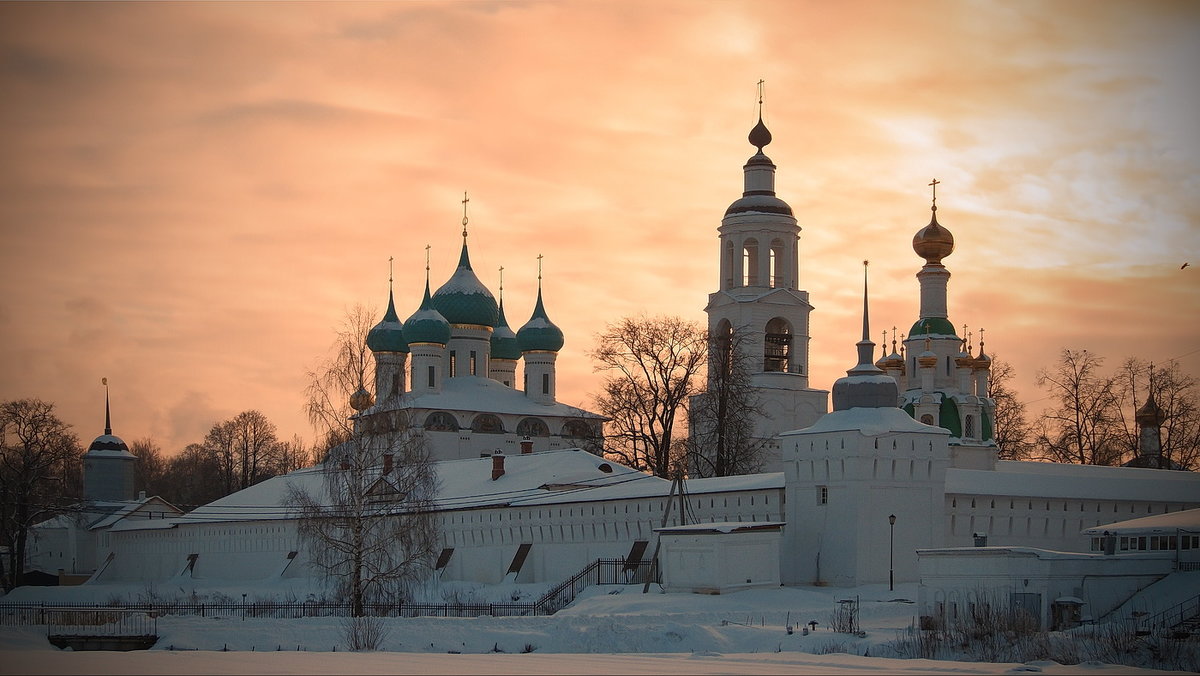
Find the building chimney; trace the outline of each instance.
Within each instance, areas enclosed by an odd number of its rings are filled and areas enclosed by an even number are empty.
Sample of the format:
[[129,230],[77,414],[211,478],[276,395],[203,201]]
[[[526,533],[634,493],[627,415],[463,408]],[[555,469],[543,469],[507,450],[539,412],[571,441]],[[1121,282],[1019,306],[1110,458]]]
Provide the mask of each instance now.
[[533,451],[533,441],[527,437],[526,437],[521,440],[520,445],[521,454],[531,454]]
[[383,466],[382,473],[385,475],[389,475],[393,468],[393,454],[387,453],[389,454],[383,454]]
[[504,463],[504,455],[499,452],[492,455],[492,461],[493,463],[491,477],[493,481],[498,479],[505,474]]

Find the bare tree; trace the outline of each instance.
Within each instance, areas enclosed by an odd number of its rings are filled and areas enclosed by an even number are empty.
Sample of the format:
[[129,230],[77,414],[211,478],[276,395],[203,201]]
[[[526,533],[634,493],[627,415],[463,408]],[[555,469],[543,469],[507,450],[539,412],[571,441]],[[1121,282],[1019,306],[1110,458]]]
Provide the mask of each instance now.
[[363,388],[367,392],[374,391],[373,357],[366,345],[367,334],[377,321],[375,308],[359,304],[349,309],[336,331],[336,335],[325,357],[306,374],[309,384],[305,389],[305,413],[316,431],[327,438],[318,441],[319,446],[326,450],[349,440],[349,429],[345,423],[355,412],[349,405],[349,395]]
[[170,458],[158,495],[182,509],[189,510],[229,494],[224,480],[220,459],[201,443],[191,443],[178,454]]
[[269,421],[264,414],[256,410],[249,410],[238,414],[229,423],[232,427],[234,452],[238,466],[239,489],[243,489],[276,475],[276,456],[279,445],[275,424]]
[[309,372],[310,384],[306,389],[306,412],[321,438],[320,489],[293,485],[284,503],[299,518],[299,533],[312,563],[351,600],[355,617],[363,616],[365,603],[396,598],[408,585],[429,573],[439,536],[432,508],[437,489],[437,477],[421,430],[410,425],[404,410],[363,413],[371,403],[369,391],[373,383],[373,357],[366,346],[366,336],[373,323],[372,312],[358,305],[347,314],[325,361]]
[[1056,366],[1038,372],[1036,383],[1048,390],[1053,403],[1044,413],[1037,432],[1038,459],[1080,464],[1117,465],[1121,463],[1124,453],[1117,430],[1117,412],[1119,408],[1118,388],[1115,377],[1100,373],[1104,358],[1088,351],[1064,349]]
[[1026,405],[1017,399],[1016,392],[1011,389],[1011,383],[1016,374],[1010,363],[994,359],[991,366],[988,393],[995,403],[993,433],[993,438],[999,449],[999,458],[1008,460],[1029,458],[1033,452],[1033,430],[1026,417]]
[[158,443],[148,437],[135,440],[129,444],[129,450],[137,459],[135,467],[135,485],[137,490],[145,491],[147,495],[158,495],[163,486],[163,480],[168,468],[168,463]]
[[611,323],[596,338],[596,346],[589,354],[596,361],[595,370],[612,373],[604,378],[601,393],[594,398],[600,413],[610,418],[607,453],[632,467],[666,478],[682,465],[682,445],[675,437],[677,416],[690,396],[697,392],[696,376],[706,357],[706,333],[698,323],[676,317],[660,316],[652,317],[640,316]]
[[1116,431],[1123,454],[1133,456],[1139,454],[1139,431],[1135,418],[1137,410],[1144,405],[1150,394],[1165,416],[1160,428],[1160,447],[1162,456],[1186,469],[1200,469],[1200,407],[1197,403],[1196,378],[1182,372],[1178,362],[1172,361],[1165,366],[1154,366],[1143,360],[1128,357],[1122,365],[1117,380],[1117,392],[1120,405],[1117,412],[1118,427]]
[[748,333],[745,329],[732,329],[725,333],[708,336],[707,390],[691,398],[689,412],[688,464],[691,475],[702,477],[712,477],[754,473],[761,470],[763,463],[762,453],[768,440],[755,436],[754,420],[761,412],[761,399],[751,380],[751,373],[756,360],[750,355]]
[[294,435],[290,441],[280,441],[276,453],[277,473],[283,474],[307,467],[313,464],[315,460],[313,456],[314,448],[307,445],[299,435]]
[[69,425],[60,420],[54,413],[54,404],[36,399],[23,399],[0,403],[0,540],[7,550],[7,556],[0,558],[0,577],[6,590],[19,586],[22,580],[28,537],[33,526],[55,514],[65,501],[64,490],[73,465],[80,462],[81,448]]

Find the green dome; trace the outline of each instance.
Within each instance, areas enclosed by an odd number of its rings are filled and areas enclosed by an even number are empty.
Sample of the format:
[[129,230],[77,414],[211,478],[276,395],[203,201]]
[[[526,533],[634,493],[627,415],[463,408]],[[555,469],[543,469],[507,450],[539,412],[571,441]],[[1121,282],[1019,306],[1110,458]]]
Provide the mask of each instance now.
[[458,267],[450,279],[433,294],[431,308],[439,312],[449,324],[463,324],[496,327],[498,320],[498,307],[495,299],[474,273],[470,264],[466,243],[464,242]]
[[922,337],[927,334],[931,336],[952,336],[957,337],[953,326],[948,319],[939,317],[921,318],[912,326],[908,335],[909,339]]
[[502,299],[499,306],[499,320],[492,334],[490,341],[490,355],[492,359],[499,359],[516,360],[520,358],[521,351],[517,336],[508,325],[504,313]]
[[403,326],[399,320],[395,308],[392,294],[389,290],[389,304],[385,315],[381,321],[369,331],[366,342],[369,349],[373,352],[393,352],[408,353],[408,347],[403,331]]
[[540,287],[534,312],[530,319],[517,333],[517,338],[522,352],[539,351],[559,352],[564,344],[564,336],[561,330],[548,319],[544,309]]
[[418,311],[411,316],[405,321],[403,329],[409,345],[420,343],[431,343],[445,345],[450,339],[450,326],[446,319],[436,310],[432,308],[428,280],[427,281],[423,301]]

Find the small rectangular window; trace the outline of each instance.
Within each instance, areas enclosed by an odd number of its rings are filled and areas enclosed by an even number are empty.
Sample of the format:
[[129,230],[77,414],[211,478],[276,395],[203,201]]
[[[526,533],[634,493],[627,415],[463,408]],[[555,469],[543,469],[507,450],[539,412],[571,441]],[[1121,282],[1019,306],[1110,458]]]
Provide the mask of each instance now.
[[550,394],[550,374],[546,373],[542,373],[542,384],[543,394]]
[[823,505],[828,503],[828,486],[817,486],[817,504]]
[[470,362],[469,367],[470,371],[470,375],[477,375],[477,352],[473,350],[470,353]]
[[431,365],[428,368],[428,387],[432,388],[435,387],[435,375],[436,373],[435,366]]
[[453,349],[449,353],[449,372],[448,377],[452,378],[456,376],[456,353]]

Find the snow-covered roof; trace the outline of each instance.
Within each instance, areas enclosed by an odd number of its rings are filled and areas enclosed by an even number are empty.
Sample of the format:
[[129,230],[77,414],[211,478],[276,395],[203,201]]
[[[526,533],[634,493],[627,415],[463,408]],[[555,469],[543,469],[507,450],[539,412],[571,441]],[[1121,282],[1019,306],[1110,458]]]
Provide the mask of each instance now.
[[778,530],[785,526],[786,522],[714,522],[710,523],[691,524],[679,526],[671,526],[652,529],[656,532],[666,534],[706,534],[760,531],[766,530],[771,531]]
[[[599,419],[603,417],[576,407],[560,403],[549,405],[538,403],[527,397],[524,392],[504,385],[496,380],[479,376],[464,375],[445,379],[440,392],[409,393],[399,399],[399,408],[455,411],[484,412],[505,415],[521,415],[547,417]],[[393,408],[392,404],[386,404],[386,409],[379,406],[366,410],[367,414]]]
[[1020,461],[998,461],[995,470],[947,469],[946,494],[989,495],[1040,498],[1092,499],[1113,501],[1186,502],[1200,501],[1200,474],[1191,472]]
[[[184,512],[159,497],[155,496],[122,503],[121,507],[90,525],[89,529],[94,530],[109,527],[128,517],[136,516],[147,506],[152,504],[161,506],[171,511],[169,515],[164,513],[162,518],[179,515]],[[146,520],[150,520],[150,510],[145,510]]]
[[921,549],[915,550],[919,557],[928,556],[995,556],[999,555],[1028,557],[1040,559],[1105,559],[1112,560],[1112,556],[1107,556],[1101,553],[1087,552],[1066,552],[1023,546],[989,546],[985,547],[956,547]]
[[[866,436],[875,436],[899,432],[914,432],[949,435],[949,431],[939,427],[926,425],[915,420],[900,408],[875,408],[855,407],[825,414],[811,426],[806,428],[782,433],[780,437],[786,437],[818,433],[852,431],[858,432]],[[879,378],[890,378],[890,376],[882,376]]]
[[71,507],[69,512],[58,515],[35,525],[35,529],[67,528],[72,526],[81,527],[86,526],[90,530],[108,527],[124,519],[151,502],[159,504],[173,512],[172,516],[183,512],[158,496],[128,501],[91,501],[77,504]]
[[1100,535],[1106,533],[1118,535],[1124,535],[1133,533],[1148,534],[1175,534],[1180,531],[1195,533],[1200,533],[1200,509],[1185,510],[1143,517],[1089,528],[1082,531],[1086,535]]
[[[671,482],[639,471],[579,449],[565,449],[504,456],[504,475],[492,480],[493,459],[489,457],[433,462],[439,485],[434,508],[441,510],[471,509],[501,506],[530,506],[646,498],[664,498],[670,494]],[[276,519],[287,519],[292,517],[284,503],[291,487],[306,491],[311,495],[325,495],[323,469],[319,466],[300,470],[262,482],[198,508],[190,513],[169,520],[175,524]],[[783,473],[762,474],[686,481],[685,489],[690,495],[783,488]],[[163,526],[142,520],[126,520],[116,524],[112,530],[129,530]]]

